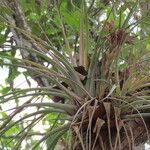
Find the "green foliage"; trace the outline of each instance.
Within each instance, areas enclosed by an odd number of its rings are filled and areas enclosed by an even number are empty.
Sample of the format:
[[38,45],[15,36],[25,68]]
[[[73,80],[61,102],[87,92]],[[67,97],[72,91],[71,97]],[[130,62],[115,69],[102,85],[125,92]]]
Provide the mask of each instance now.
[[[24,145],[28,149],[37,150],[45,147],[49,150],[53,150],[58,143],[67,149],[71,150],[76,149],[90,149],[94,150],[94,146],[98,143],[97,139],[99,134],[102,137],[103,143],[107,145],[109,150],[121,145],[121,136],[123,137],[122,131],[130,137],[125,128],[130,129],[128,123],[136,118],[135,120],[141,118],[143,125],[146,129],[145,133],[148,134],[149,128],[146,124],[145,116],[150,116],[149,105],[149,95],[150,91],[149,78],[150,35],[149,28],[150,20],[148,14],[142,10],[142,4],[136,0],[131,0],[127,2],[117,1],[91,0],[93,1],[79,0],[24,0],[9,2],[9,0],[1,1],[0,10],[0,66],[9,69],[8,77],[6,79],[6,86],[2,86],[0,93],[0,101],[2,113],[0,112],[1,121],[0,126],[0,149],[19,149]],[[26,81],[21,81],[21,87],[14,87],[14,82],[21,75],[25,76]],[[22,87],[23,82],[27,82],[30,87]],[[37,83],[38,87],[32,87],[33,80]],[[22,74],[19,68],[25,68]],[[39,124],[39,131],[36,133],[36,128]],[[112,137],[115,128],[117,133]],[[103,131],[106,131],[105,136],[103,136]],[[129,142],[128,147],[133,146]],[[111,138],[116,136],[116,140]]]

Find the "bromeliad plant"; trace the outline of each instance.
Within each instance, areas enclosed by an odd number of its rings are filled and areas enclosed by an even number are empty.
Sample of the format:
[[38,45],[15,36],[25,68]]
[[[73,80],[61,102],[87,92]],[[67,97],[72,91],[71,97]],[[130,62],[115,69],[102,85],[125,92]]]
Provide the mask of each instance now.
[[[0,130],[1,144],[1,148],[21,149],[24,144],[27,149],[36,150],[46,146],[48,150],[52,150],[59,145],[65,149],[72,150],[95,150],[100,149],[104,150],[131,149],[135,146],[145,142],[149,139],[150,125],[150,102],[149,55],[149,51],[144,48],[144,42],[142,49],[138,45],[140,36],[133,32],[134,27],[147,17],[130,24],[131,19],[135,21],[132,16],[136,14],[136,7],[130,7],[135,5],[138,1],[130,3],[123,2],[110,3],[93,1],[89,2],[82,0],[81,2],[69,1],[53,1],[46,7],[45,3],[38,1],[32,4],[40,6],[41,10],[39,14],[32,12],[25,1],[14,1],[10,3],[8,0],[2,2],[3,14],[1,18],[4,22],[3,26],[7,27],[7,32],[12,33],[15,40],[12,44],[3,44],[3,50],[0,54],[2,64],[9,67],[13,71],[19,68],[25,68],[25,76],[29,76],[37,82],[38,86],[24,89],[14,88],[6,94],[2,94],[0,102],[2,106],[7,105],[14,100],[16,106],[7,110],[2,110],[1,114],[2,116]],[[34,128],[40,122],[47,123],[50,127],[43,132],[35,132]],[[49,20],[45,20],[46,25],[40,24],[43,15],[48,16],[50,20],[54,31],[46,30]],[[17,58],[14,51],[20,50],[21,58]],[[40,28],[41,32],[40,36],[34,30]],[[115,17],[115,13],[119,16],[115,18],[116,22],[112,21],[112,17]],[[126,8],[130,9],[130,13],[126,14]],[[28,112],[31,108],[35,108],[35,111]],[[76,17],[76,21],[71,21],[72,17]],[[40,131],[42,125],[38,126]],[[106,20],[103,14],[107,15]],[[28,78],[26,82],[30,83]],[[35,139],[40,136],[39,140]],[[46,142],[45,146],[41,145]],[[12,73],[8,74],[12,77]],[[38,19],[34,18],[35,15]]]

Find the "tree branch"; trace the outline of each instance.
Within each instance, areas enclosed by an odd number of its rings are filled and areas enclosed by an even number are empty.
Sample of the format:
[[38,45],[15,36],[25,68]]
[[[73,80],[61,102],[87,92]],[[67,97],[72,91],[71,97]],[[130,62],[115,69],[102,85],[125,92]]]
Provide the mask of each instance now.
[[[30,37],[30,35],[32,35],[30,26],[28,24],[26,20],[25,15],[21,6],[19,0],[2,0],[3,5],[4,5],[11,10],[12,10],[13,14],[6,17],[7,20],[10,27],[10,29],[14,37],[16,45],[20,47],[22,47],[30,49],[35,49],[39,51],[43,51],[41,50],[46,48],[44,47],[42,47],[37,41]],[[43,63],[41,60],[41,58],[37,57],[36,54],[34,54],[22,49],[20,49],[21,54],[22,58],[29,60],[31,60],[38,63],[43,64]],[[32,72],[31,75],[32,78],[37,82],[39,86],[48,86],[50,85],[49,81],[45,78],[39,75],[40,76],[34,75],[36,74]],[[22,32],[23,31],[25,32]]]

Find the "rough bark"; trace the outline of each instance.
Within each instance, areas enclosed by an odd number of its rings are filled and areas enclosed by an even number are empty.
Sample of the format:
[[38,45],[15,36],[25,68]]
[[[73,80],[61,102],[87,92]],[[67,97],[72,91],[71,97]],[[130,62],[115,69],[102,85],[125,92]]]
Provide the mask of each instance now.
[[[10,27],[10,29],[13,35],[13,38],[17,46],[30,49],[35,49],[42,52],[42,51],[46,49],[47,48],[40,44],[38,44],[40,43],[31,37],[32,33],[31,29],[26,20],[24,13],[20,4],[19,0],[2,0],[2,4],[9,8],[14,13],[10,16],[7,16],[6,18]],[[38,63],[43,64],[40,58],[36,56],[36,55],[25,50],[20,48],[20,52],[22,56],[22,58],[33,61]],[[48,80],[42,76],[36,74],[32,72],[30,72],[32,78],[37,82],[39,86],[50,86],[50,84]]]

